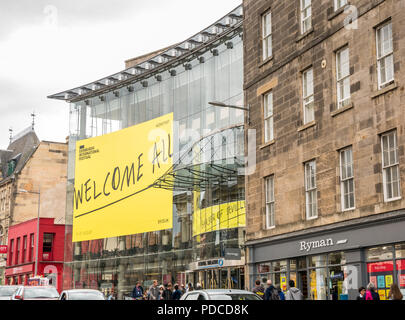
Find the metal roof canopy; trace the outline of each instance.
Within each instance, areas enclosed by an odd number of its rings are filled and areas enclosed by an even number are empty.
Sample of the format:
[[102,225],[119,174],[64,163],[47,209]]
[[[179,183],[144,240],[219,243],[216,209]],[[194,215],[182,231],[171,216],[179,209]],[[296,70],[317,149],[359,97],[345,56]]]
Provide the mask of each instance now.
[[[211,152],[209,161],[202,162],[200,161],[202,153],[206,152],[207,148],[211,148],[212,138],[216,134],[229,130],[239,129],[245,127],[242,125],[236,125],[236,126],[213,133],[199,140],[186,152],[181,155],[179,161],[175,164],[162,176],[155,181],[152,185],[153,188],[165,189],[175,191],[200,191],[216,187],[233,185],[238,183],[238,178],[243,175],[240,170],[244,168],[244,160],[243,156],[236,156],[226,159],[222,159],[218,154],[222,146],[219,147]],[[197,152],[193,152],[195,147],[206,139],[206,141],[202,148]],[[191,152],[195,155],[188,161],[185,159]]]
[[243,23],[243,7],[241,5],[207,28],[186,40],[173,46],[161,53],[151,57],[135,66],[93,82],[79,87],[48,96],[51,99],[64,100],[68,102],[77,102],[81,100],[90,98],[110,91],[114,89],[118,89],[149,77],[155,73],[164,71],[182,64],[184,59],[193,59],[202,53],[198,52],[203,49],[211,46],[221,39],[226,42],[226,36],[233,33],[241,28]]

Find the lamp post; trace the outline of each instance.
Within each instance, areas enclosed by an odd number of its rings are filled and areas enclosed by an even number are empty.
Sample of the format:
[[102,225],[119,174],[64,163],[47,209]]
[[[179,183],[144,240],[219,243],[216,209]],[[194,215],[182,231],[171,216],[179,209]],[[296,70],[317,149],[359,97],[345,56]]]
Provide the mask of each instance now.
[[249,105],[247,108],[242,106],[228,105],[222,102],[219,102],[215,101],[213,102],[208,102],[210,105],[219,107],[223,107],[237,109],[242,110],[248,113],[247,114],[248,125],[250,125],[250,110]]
[[38,258],[39,240],[39,232],[40,206],[40,188],[39,186],[38,192],[28,191],[24,189],[19,189],[19,192],[24,193],[38,194],[38,203],[37,222],[36,243],[35,250],[36,254],[35,263],[35,267],[34,276],[37,276],[38,266]]

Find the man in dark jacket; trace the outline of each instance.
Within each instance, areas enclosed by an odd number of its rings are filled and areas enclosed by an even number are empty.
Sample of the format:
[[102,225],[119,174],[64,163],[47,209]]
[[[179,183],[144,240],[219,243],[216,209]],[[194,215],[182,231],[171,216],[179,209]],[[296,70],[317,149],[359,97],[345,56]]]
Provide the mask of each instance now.
[[180,300],[181,296],[182,296],[182,292],[179,288],[179,285],[177,284],[175,284],[174,289],[174,291],[172,295],[172,299],[175,300]]
[[356,300],[365,300],[366,290],[364,287],[361,287],[358,289],[359,295],[358,295]]
[[261,284],[261,281],[260,280],[256,280],[255,284],[256,284],[255,288],[251,291],[254,293],[258,295],[262,298],[264,298],[264,294],[265,292],[264,288]]
[[137,281],[132,293],[132,298],[134,298],[136,300],[142,300],[143,298],[143,293],[144,291],[142,286],[141,285],[140,281]]
[[171,283],[167,283],[169,284],[165,285],[165,289],[163,293],[163,300],[172,300],[172,285]]
[[277,289],[272,285],[272,281],[270,280],[267,281],[268,287],[265,292],[264,299],[265,300],[278,300],[280,299],[278,293]]

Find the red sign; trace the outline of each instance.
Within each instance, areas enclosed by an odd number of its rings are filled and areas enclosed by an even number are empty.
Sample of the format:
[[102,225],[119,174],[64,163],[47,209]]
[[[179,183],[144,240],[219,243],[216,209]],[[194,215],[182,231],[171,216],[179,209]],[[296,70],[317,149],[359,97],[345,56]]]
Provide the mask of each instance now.
[[402,275],[402,273],[399,277],[400,287],[402,287],[400,288],[405,287],[405,275]]
[[369,273],[388,272],[393,271],[393,262],[392,261],[386,262],[369,263],[367,267],[368,271],[368,273]]
[[15,275],[28,273],[32,273],[33,269],[33,264],[29,264],[31,265],[27,265],[19,267],[11,267],[6,269],[5,274],[7,276],[11,276]]
[[0,245],[0,254],[7,254],[8,250],[8,246],[6,245]]

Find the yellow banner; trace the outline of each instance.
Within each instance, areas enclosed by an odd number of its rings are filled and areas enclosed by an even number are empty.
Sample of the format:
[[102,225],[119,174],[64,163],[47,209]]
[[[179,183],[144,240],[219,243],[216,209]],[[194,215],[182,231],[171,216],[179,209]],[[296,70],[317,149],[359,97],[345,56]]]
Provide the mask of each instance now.
[[[198,209],[194,211],[193,218],[193,236],[197,236],[209,232],[223,230],[232,228],[245,227],[246,225],[246,218],[245,201],[238,201],[217,205],[202,209]],[[195,202],[194,208],[198,208],[197,207]],[[195,196],[196,199],[196,193]]]
[[75,180],[73,222],[73,242],[107,238],[168,229],[172,228],[173,196],[171,191],[160,189],[151,188],[152,184],[172,166],[173,134],[173,113],[109,134],[84,140],[78,141],[76,145]]

